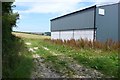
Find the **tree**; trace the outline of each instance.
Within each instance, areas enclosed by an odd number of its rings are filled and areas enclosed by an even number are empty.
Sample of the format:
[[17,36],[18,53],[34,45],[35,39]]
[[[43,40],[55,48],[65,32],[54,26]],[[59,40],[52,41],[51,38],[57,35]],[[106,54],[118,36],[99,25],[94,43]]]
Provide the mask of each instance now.
[[2,65],[4,66],[3,69],[3,77],[6,77],[10,75],[9,71],[5,70],[8,69],[12,69],[14,65],[15,64],[11,62],[13,62],[12,58],[13,60],[13,55],[15,55],[15,53],[13,53],[12,48],[14,48],[14,47],[13,43],[14,45],[15,36],[12,35],[12,27],[15,27],[16,26],[16,22],[19,18],[19,14],[17,13],[13,13],[12,8],[13,7],[15,6],[12,6],[13,2],[2,2]]

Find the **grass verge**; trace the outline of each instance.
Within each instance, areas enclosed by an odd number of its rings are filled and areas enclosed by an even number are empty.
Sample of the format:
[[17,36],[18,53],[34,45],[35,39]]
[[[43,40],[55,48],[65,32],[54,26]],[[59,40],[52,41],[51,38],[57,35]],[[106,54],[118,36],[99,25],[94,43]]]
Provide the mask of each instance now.
[[10,43],[12,46],[13,47],[9,47],[3,51],[3,55],[4,53],[8,55],[4,55],[3,57],[3,61],[2,65],[3,64],[2,66],[4,66],[2,72],[3,70],[3,76],[1,77],[6,78],[30,78],[31,76],[33,65],[32,55],[28,50],[28,49],[24,43],[24,41],[20,38],[14,36],[13,42],[12,40]]

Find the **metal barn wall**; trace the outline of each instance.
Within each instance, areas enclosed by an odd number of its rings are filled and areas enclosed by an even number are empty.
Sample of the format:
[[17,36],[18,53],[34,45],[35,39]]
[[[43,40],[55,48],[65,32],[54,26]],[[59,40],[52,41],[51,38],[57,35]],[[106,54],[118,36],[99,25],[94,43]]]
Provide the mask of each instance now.
[[67,30],[78,29],[90,28],[94,28],[94,8],[92,8],[82,11],[72,14],[62,17],[59,18],[54,20],[51,20],[51,31]]
[[60,31],[60,39],[63,40],[67,40],[74,39],[73,32],[74,31]]
[[74,33],[74,38],[75,40],[79,39],[83,38],[81,39],[86,39],[87,38],[89,40],[93,40],[94,38],[93,39],[94,30],[75,30]]
[[2,63],[2,26],[3,28],[2,23],[2,2],[0,0],[0,79],[2,79],[2,72],[1,74],[2,70],[2,66],[3,68]]
[[90,29],[92,30],[77,30],[65,31],[61,31],[51,32],[51,39],[55,39],[68,40],[73,39],[77,40],[83,38],[81,39],[86,39],[87,38],[89,40],[93,40],[93,36],[94,30]]
[[51,32],[51,39],[60,39],[60,32]]
[[120,3],[118,3],[118,39],[120,42]]
[[[118,4],[111,4],[113,5],[109,5],[98,7],[96,10],[96,25],[97,29],[96,33],[96,37],[98,41],[106,41],[107,39],[111,39],[115,41],[118,41]],[[104,9],[105,13],[104,15],[97,14],[99,13],[99,9]]]

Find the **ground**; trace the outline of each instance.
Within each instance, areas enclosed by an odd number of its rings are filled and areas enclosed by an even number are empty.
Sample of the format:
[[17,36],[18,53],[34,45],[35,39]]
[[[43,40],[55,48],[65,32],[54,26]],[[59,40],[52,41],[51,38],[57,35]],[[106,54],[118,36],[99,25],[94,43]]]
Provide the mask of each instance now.
[[[45,38],[49,39],[51,37],[47,36],[44,36],[28,34],[20,33],[12,33],[15,35],[21,37],[25,42],[26,47],[27,45],[28,51],[30,51],[32,54],[32,58],[34,65],[33,70],[32,68],[31,78],[61,78],[59,77],[66,78],[94,78],[109,77],[108,75],[104,74],[105,73],[101,71],[94,68],[91,68],[84,65],[79,62],[76,58],[76,56],[74,58],[74,55],[81,55],[79,52],[76,53],[77,50],[76,50],[72,48],[71,47],[71,51],[69,48],[64,47],[64,48],[60,46],[56,46],[55,44],[49,42],[45,42],[44,40]],[[82,50],[80,50],[83,54],[85,51],[81,49]],[[102,52],[100,50],[96,52],[98,53]],[[64,49],[68,49],[69,50],[64,50]],[[91,54],[89,51],[90,55],[92,55]],[[102,55],[103,55],[104,54],[99,54]],[[92,56],[88,57],[90,58]],[[95,54],[94,56],[96,56]],[[100,56],[102,57],[104,56]],[[81,58],[80,56],[79,58]]]

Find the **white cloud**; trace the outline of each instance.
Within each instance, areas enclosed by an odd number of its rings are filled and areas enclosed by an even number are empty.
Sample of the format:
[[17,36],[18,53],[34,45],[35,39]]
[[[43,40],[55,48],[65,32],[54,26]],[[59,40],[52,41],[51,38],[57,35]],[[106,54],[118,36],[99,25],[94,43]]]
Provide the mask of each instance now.
[[90,1],[95,1],[95,4],[99,6],[100,5],[104,5],[109,4],[118,3],[120,0],[87,0]]
[[75,5],[70,3],[69,4],[61,3],[43,3],[37,2],[39,3],[35,3],[35,5],[31,5],[33,6],[27,10],[21,11],[19,12],[26,13],[55,13],[67,11],[72,10],[70,9],[74,8]]
[[120,1],[120,0],[14,0],[17,2],[77,2],[81,1],[86,2],[115,2]]
[[20,2],[17,0],[15,3],[15,5],[21,6],[25,6],[29,7],[29,9],[20,11],[17,12],[22,13],[62,13],[71,11],[75,9],[77,4],[80,2],[82,2],[82,0],[59,0],[61,1],[53,0],[46,0],[42,1],[38,0],[34,1],[35,0],[30,0],[27,2]]
[[14,0],[17,2],[71,2],[72,1],[73,2],[77,2],[82,0]]
[[[120,1],[118,0],[16,0],[15,5],[20,6],[25,6],[29,8],[26,10],[16,10],[20,13],[58,13],[62,14],[73,11],[78,10],[78,7],[76,6],[80,5],[77,3],[88,2],[94,2],[92,3],[100,5],[103,4],[114,3]],[[79,8],[80,9],[83,7]]]
[[120,0],[88,0],[86,1],[93,2],[103,2],[101,3],[108,2],[116,2],[120,1]]

